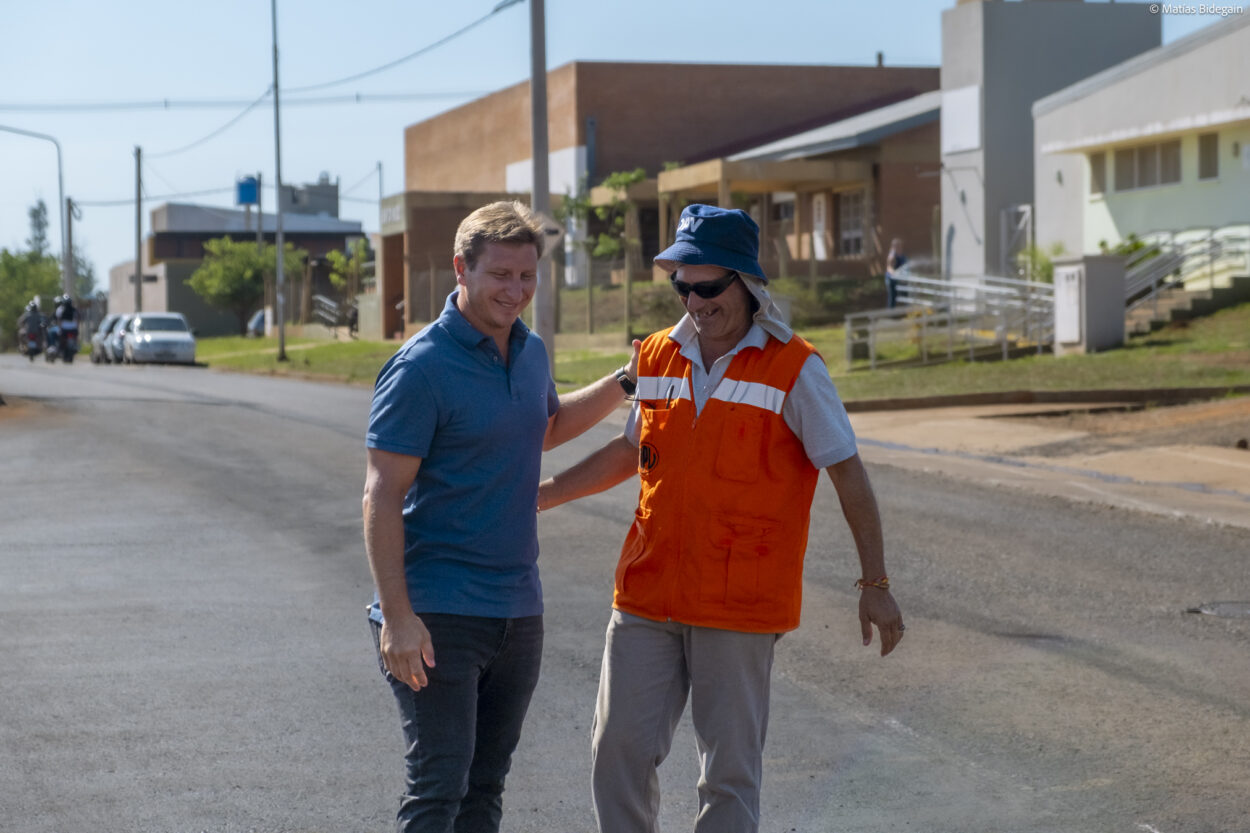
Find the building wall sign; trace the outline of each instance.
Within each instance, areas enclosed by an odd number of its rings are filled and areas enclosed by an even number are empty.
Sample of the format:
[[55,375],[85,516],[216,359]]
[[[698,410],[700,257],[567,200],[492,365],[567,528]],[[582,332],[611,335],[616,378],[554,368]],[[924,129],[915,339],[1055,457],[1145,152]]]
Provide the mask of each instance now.
[[406,226],[404,212],[404,200],[402,194],[382,201],[379,212],[379,218],[380,230],[383,236],[406,232]]

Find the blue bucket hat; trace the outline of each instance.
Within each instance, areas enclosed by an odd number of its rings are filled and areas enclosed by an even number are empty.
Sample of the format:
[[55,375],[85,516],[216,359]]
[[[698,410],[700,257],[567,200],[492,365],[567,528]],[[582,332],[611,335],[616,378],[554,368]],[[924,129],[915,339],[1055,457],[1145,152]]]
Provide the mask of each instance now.
[[758,261],[759,239],[759,226],[746,212],[736,209],[727,209],[701,204],[691,204],[683,210],[677,227],[676,242],[654,258],[654,263],[671,273],[682,265],[714,265],[760,278],[765,284],[768,280]]

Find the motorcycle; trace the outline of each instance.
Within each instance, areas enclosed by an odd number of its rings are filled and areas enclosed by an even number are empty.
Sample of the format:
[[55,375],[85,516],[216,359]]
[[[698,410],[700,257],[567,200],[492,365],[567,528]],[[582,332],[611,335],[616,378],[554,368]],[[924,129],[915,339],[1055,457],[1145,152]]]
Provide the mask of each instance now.
[[78,321],[63,321],[60,326],[60,356],[65,363],[72,363],[75,355],[79,351],[78,328]]
[[23,324],[18,333],[19,339],[19,352],[28,357],[32,363],[35,357],[41,352],[40,332],[38,327],[33,327],[29,328]]

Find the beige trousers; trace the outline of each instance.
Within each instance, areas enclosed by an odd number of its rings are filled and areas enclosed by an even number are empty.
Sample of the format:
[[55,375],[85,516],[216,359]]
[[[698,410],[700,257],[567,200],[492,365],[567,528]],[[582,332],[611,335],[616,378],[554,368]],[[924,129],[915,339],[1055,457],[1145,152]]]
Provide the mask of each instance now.
[[657,622],[614,610],[608,628],[593,730],[592,751],[592,791],[600,833],[657,833],[660,797],[657,769],[668,753],[688,696],[701,766],[698,788],[700,807],[694,826],[695,833],[757,833],[759,825],[759,797],[769,705],[770,677],[777,634],[757,634],[690,626],[673,622]]

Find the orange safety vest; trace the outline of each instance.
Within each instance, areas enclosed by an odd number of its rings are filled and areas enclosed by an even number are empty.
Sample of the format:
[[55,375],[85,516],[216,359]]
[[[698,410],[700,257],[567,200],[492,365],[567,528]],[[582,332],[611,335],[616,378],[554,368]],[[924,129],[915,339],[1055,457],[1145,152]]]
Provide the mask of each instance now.
[[818,472],[782,416],[782,406],[814,347],[796,335],[786,344],[770,336],[764,348],[748,347],[737,353],[698,417],[692,395],[691,362],[680,354],[680,345],[668,338],[672,328],[650,336],[642,345],[638,368],[640,498],[615,574],[614,607],[648,619],[748,632],[784,632],[798,627],[801,603],[803,558],[806,550],[810,512]]

